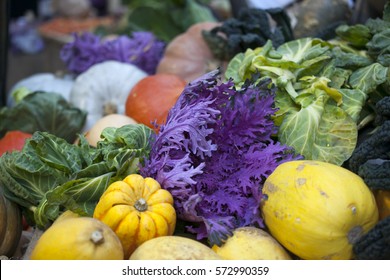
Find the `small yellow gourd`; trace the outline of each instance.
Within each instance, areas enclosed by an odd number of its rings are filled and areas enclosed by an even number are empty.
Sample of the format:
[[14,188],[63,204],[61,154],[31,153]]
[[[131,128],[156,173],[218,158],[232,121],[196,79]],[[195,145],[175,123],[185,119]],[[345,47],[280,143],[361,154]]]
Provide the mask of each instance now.
[[261,208],[265,222],[272,236],[291,252],[303,259],[353,259],[352,246],[360,237],[374,227],[378,220],[378,211],[373,194],[359,176],[340,166],[324,162],[309,160],[298,160],[283,163],[277,167],[271,175],[267,178],[263,187],[264,198],[261,204]]
[[31,253],[30,259],[35,260],[123,260],[124,256],[123,249],[120,240],[110,228],[99,220],[89,217],[82,217],[67,211],[61,216],[41,235]]
[[267,232],[259,228],[247,226],[249,227],[241,227],[234,230],[232,236],[228,237],[226,241],[220,246],[214,245],[211,249],[224,259],[231,260],[290,260],[291,258],[287,251]]
[[113,229],[121,241],[123,246],[126,259],[141,244],[150,239],[160,236],[172,235],[174,231],[176,223],[176,213],[173,204],[173,196],[166,190],[161,188],[160,184],[152,178],[147,177],[145,178],[137,174],[130,174],[122,181],[113,182],[102,195],[94,211],[93,216],[106,224]]

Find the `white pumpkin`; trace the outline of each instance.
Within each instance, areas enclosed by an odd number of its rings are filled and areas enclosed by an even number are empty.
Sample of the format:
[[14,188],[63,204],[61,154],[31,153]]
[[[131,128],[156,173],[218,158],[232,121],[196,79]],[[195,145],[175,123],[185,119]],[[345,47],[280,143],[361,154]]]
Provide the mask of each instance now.
[[104,116],[110,114],[124,114],[126,101],[129,94],[134,85],[148,74],[136,66],[131,64],[114,61],[106,61],[94,65],[77,77],[70,93],[70,103],[79,108],[85,110],[88,114],[86,124],[84,127],[84,132],[88,131],[96,122]]
[[84,18],[88,16],[92,11],[92,4],[90,0],[52,0],[52,8],[54,11],[54,13],[60,16],[68,17],[73,18]]
[[13,85],[8,94],[7,99],[7,104],[10,108],[15,105],[15,101],[13,97],[13,92],[21,88],[26,88],[30,91],[40,91],[51,92],[59,94],[67,100],[69,100],[70,93],[74,83],[74,78],[70,75],[59,75],[52,73],[38,73],[27,77],[19,81]]

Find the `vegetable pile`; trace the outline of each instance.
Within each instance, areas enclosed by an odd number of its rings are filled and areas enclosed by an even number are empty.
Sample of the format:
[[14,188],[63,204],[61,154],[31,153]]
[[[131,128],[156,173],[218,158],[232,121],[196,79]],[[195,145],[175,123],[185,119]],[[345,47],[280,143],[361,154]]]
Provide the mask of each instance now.
[[[119,32],[108,37],[92,32],[74,34],[73,41],[63,45],[60,56],[71,77],[69,99],[56,89],[44,92],[42,83],[33,88],[15,88],[13,106],[0,108],[0,191],[1,222],[0,235],[12,240],[1,253],[13,257],[22,232],[22,221],[42,235],[36,244],[31,242],[24,258],[31,259],[371,259],[390,259],[390,171],[390,62],[389,57],[390,1],[385,7],[382,19],[370,19],[364,24],[338,26],[332,39],[309,37],[295,38],[286,11],[246,9],[235,18],[220,21],[203,5],[195,1],[127,1],[130,36]],[[58,254],[60,248],[72,247],[66,254]],[[18,143],[10,143],[10,137],[18,138]]]

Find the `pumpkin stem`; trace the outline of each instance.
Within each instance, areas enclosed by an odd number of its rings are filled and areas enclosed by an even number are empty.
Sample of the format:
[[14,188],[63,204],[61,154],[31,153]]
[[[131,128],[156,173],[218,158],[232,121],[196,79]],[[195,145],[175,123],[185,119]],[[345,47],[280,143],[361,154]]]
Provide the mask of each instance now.
[[118,112],[117,105],[110,102],[109,102],[103,105],[103,116],[104,116],[117,113]]
[[55,72],[54,75],[55,77],[61,79],[65,77],[65,72],[60,70],[59,70]]
[[104,237],[102,231],[98,229],[98,230],[93,231],[91,234],[90,240],[96,245],[100,244],[104,242]]
[[135,203],[134,206],[139,212],[141,212],[146,211],[148,207],[146,200],[143,198],[138,199]]

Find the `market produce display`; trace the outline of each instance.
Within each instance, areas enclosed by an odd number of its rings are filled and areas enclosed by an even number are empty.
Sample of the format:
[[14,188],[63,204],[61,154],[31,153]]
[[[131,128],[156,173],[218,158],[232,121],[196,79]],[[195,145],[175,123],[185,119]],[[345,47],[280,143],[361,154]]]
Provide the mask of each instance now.
[[390,259],[390,83],[389,59],[390,1],[386,4],[381,18],[371,18],[364,23],[353,25],[342,23],[332,29],[334,37],[296,36],[288,14],[284,9],[265,10],[249,8],[234,16],[220,17],[223,13],[197,1],[125,1],[129,11],[115,29],[104,27],[72,34],[72,42],[64,42],[58,55],[64,63],[68,79],[62,79],[52,73],[41,73],[18,82],[12,89],[8,106],[0,108],[0,256],[17,259],[134,260],[359,260]]

